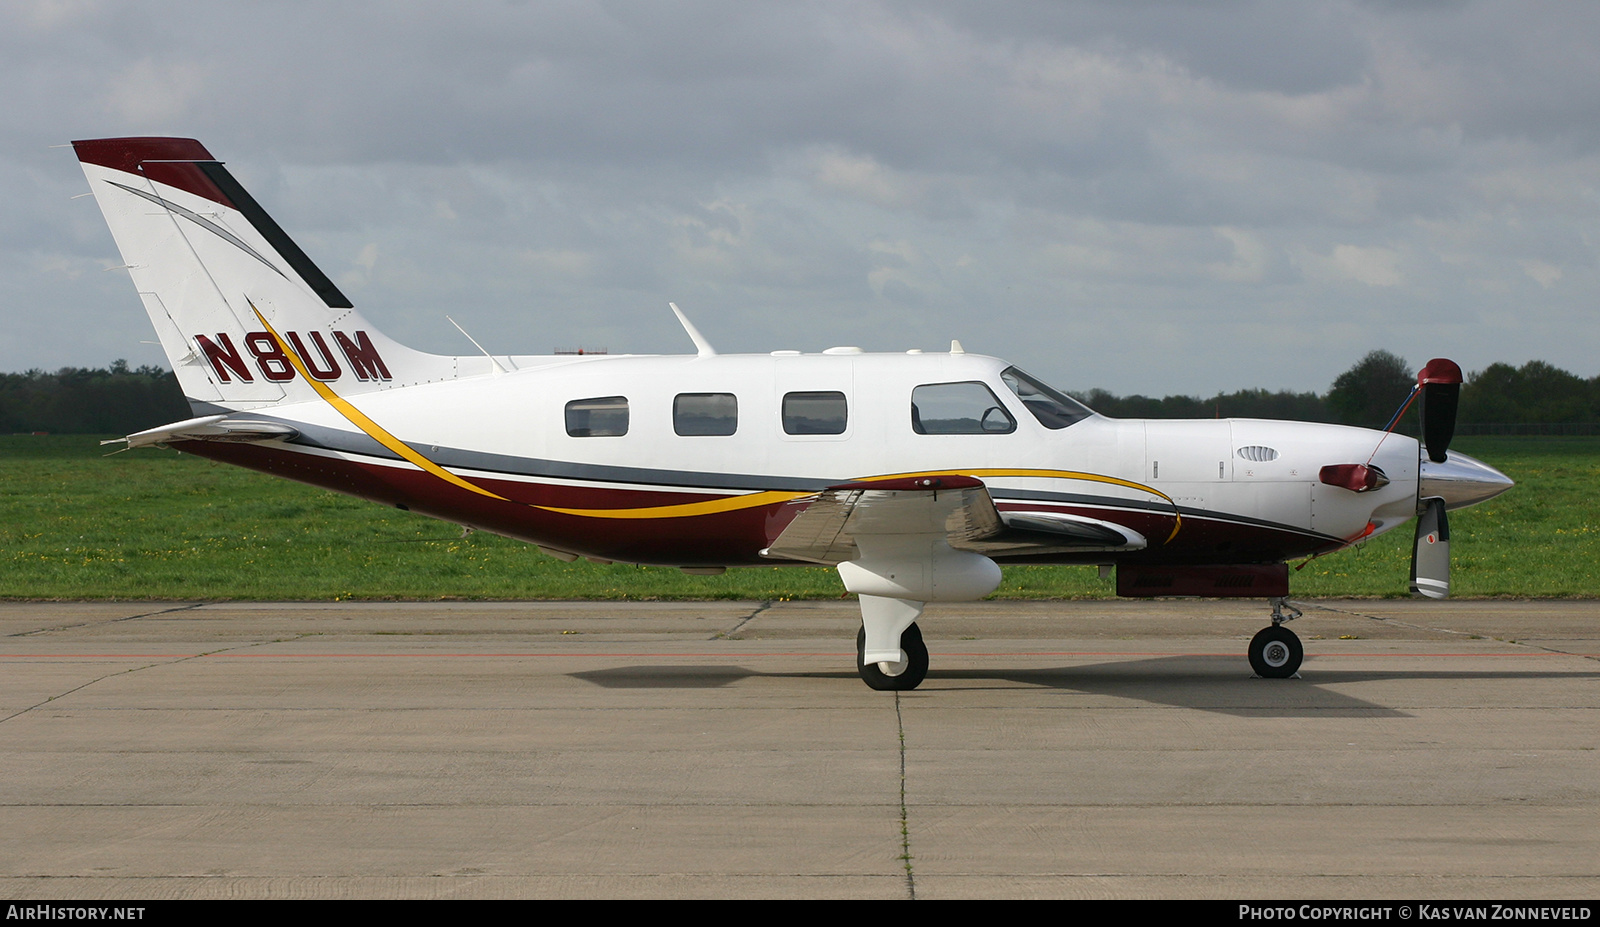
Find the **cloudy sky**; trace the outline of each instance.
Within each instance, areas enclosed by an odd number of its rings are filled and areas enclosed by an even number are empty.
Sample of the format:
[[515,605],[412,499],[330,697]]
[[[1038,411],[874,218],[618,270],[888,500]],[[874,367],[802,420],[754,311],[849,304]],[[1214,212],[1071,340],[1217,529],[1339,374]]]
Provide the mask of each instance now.
[[1370,349],[1388,348],[1416,365],[1442,354],[1470,369],[1541,358],[1586,377],[1600,374],[1600,4],[1589,2],[838,2],[284,2],[4,0],[0,12],[0,370],[163,361],[104,226],[66,141],[125,134],[199,137],[380,328],[425,351],[472,353],[446,313],[498,354],[581,346],[647,354],[692,351],[665,304],[676,300],[721,352],[861,346],[870,350],[939,349],[958,337],[969,350],[1006,357],[1068,389],[1204,394],[1251,387],[1321,391]]

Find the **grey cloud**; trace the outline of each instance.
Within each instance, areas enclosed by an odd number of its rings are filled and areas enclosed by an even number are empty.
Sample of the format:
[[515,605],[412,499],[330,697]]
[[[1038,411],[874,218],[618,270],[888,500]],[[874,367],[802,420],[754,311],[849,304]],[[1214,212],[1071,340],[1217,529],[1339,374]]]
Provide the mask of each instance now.
[[724,350],[814,349],[845,341],[879,349],[936,348],[959,336],[970,349],[1002,353],[1067,386],[1150,392],[1269,387],[1319,389],[1373,346],[1418,359],[1453,351],[1466,367],[1541,357],[1590,376],[1600,337],[1588,320],[1594,302],[1600,11],[1578,3],[836,3],[156,4],[55,0],[0,9],[0,91],[9,102],[0,138],[13,187],[0,214],[0,369],[153,359],[137,343],[150,337],[127,281],[97,268],[116,259],[103,229],[66,152],[45,147],[77,137],[161,133],[199,136],[364,308],[398,338],[439,350],[465,349],[441,317],[448,311],[497,350],[537,351],[598,341],[614,350],[676,350],[685,346],[663,303],[676,298]]

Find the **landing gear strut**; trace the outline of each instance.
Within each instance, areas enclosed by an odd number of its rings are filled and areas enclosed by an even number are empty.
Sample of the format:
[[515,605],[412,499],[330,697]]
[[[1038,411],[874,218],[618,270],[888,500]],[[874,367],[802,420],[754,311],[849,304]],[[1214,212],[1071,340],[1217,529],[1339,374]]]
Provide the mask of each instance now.
[[857,646],[857,660],[858,672],[865,683],[874,690],[887,691],[905,691],[915,689],[924,679],[929,669],[929,655],[918,626],[914,622],[901,634],[900,646],[907,659],[899,662],[878,662],[868,663],[864,661],[866,631],[864,625],[858,633]]
[[[1282,624],[1301,616],[1302,612],[1278,596],[1271,599],[1273,607],[1272,625],[1260,631],[1253,637],[1248,650],[1249,661],[1256,674],[1264,678],[1290,678],[1296,674],[1303,660],[1303,648],[1298,637]],[[1284,614],[1285,608],[1293,614]]]

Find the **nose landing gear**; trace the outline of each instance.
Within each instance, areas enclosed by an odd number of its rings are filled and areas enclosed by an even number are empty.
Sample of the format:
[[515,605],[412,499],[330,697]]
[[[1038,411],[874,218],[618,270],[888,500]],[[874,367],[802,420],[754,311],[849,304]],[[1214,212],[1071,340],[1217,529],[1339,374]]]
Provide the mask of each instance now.
[[[1275,597],[1270,600],[1273,606],[1272,625],[1263,629],[1254,636],[1248,648],[1249,662],[1257,675],[1264,678],[1290,678],[1296,674],[1303,660],[1303,648],[1298,637],[1282,624],[1301,616],[1302,612],[1281,597]],[[1292,614],[1284,614],[1286,609]]]

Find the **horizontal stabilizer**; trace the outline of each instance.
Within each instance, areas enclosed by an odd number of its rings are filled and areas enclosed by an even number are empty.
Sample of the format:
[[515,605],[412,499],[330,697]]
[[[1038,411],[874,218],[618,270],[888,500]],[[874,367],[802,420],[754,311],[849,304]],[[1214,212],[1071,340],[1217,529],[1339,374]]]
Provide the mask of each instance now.
[[225,414],[215,414],[182,421],[135,433],[123,438],[102,441],[101,444],[126,443],[129,448],[150,446],[188,440],[234,442],[254,442],[295,437],[299,432],[291,426],[278,422],[231,418]]

